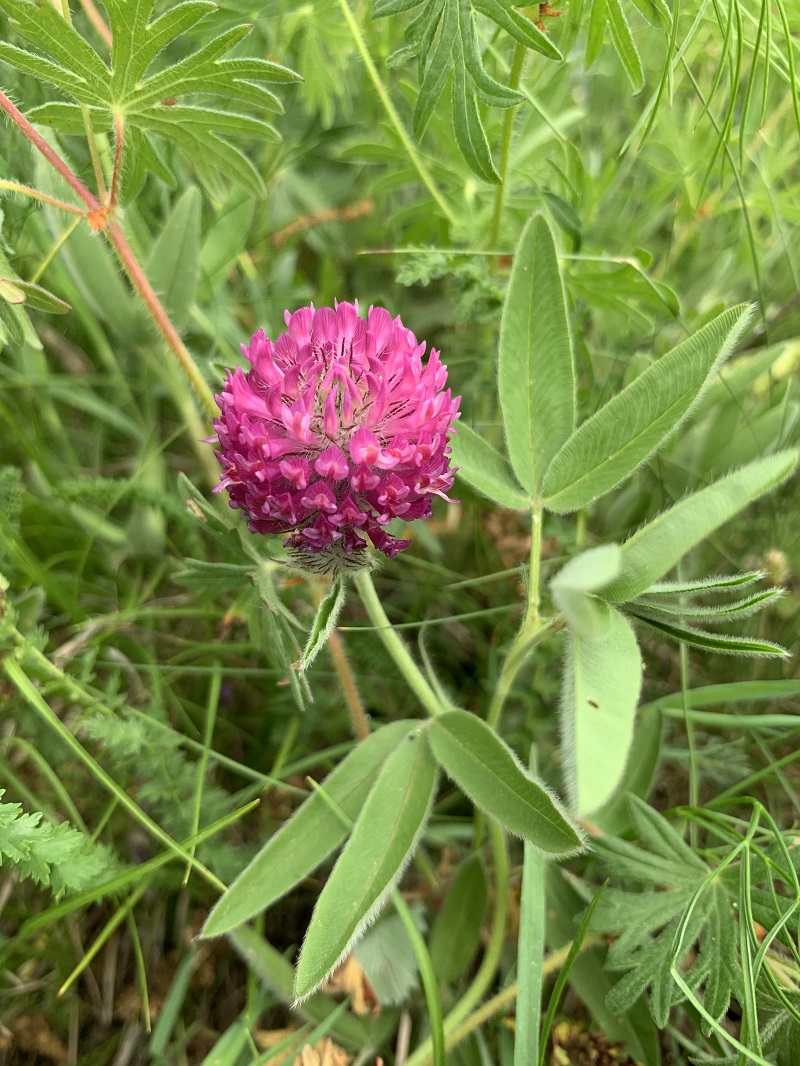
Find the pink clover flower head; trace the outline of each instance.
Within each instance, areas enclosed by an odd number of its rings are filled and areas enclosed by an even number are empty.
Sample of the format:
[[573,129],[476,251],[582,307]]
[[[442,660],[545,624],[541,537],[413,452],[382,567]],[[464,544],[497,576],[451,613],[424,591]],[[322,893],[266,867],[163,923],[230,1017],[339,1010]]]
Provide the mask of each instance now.
[[241,350],[252,367],[246,374],[240,366],[229,372],[221,395],[216,397],[221,414],[213,423],[221,445],[217,455],[223,469],[219,488],[228,490],[231,507],[245,512],[252,533],[290,533],[284,545],[304,554],[328,555],[334,569],[355,565],[369,542],[390,558],[411,542],[392,537],[385,528],[394,517],[407,521],[430,518],[432,496],[447,498],[456,471],[450,467],[449,435],[457,418],[460,399],[446,389],[447,371],[434,349],[423,363],[426,345],[382,307],[370,307],[367,317],[359,317],[357,302],[316,309],[312,305],[284,315],[287,328],[273,343],[260,329]]

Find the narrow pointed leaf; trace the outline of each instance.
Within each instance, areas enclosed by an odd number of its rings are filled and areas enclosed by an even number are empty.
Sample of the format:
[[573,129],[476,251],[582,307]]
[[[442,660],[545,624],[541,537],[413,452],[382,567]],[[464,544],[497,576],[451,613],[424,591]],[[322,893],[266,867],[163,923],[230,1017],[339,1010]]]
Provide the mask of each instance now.
[[201,217],[201,195],[197,187],[190,187],[184,193],[173,208],[151,250],[144,268],[149,280],[162,299],[176,327],[180,329],[185,325],[196,296],[199,272]]
[[641,60],[632,35],[629,24],[620,0],[606,0],[606,16],[611,32],[613,44],[631,84],[634,94],[638,94],[644,87],[644,73]]
[[598,809],[611,797],[623,776],[633,736],[634,719],[642,681],[642,661],[635,635],[628,621],[617,611],[611,608],[609,630],[603,639],[586,640],[578,633],[570,633],[564,661],[564,681],[562,691],[562,748],[573,808],[579,816]]
[[[73,310],[70,305],[39,285],[14,278],[13,286],[21,292],[26,307],[44,312],[56,314],[65,314]],[[7,279],[0,279],[0,286],[5,283]]]
[[496,23],[518,42],[537,51],[548,58],[556,60],[564,59],[561,53],[548,35],[542,32],[531,19],[521,13],[507,0],[473,0],[473,7]]
[[545,786],[526,772],[513,752],[486,723],[472,714],[458,710],[439,715],[429,726],[430,746],[438,762],[471,800],[513,833],[529,841],[544,851],[559,854],[571,854],[581,849],[583,842],[580,833]]
[[597,59],[604,41],[606,26],[606,0],[590,0],[591,4],[588,19],[588,29],[584,59],[585,69],[589,69]]
[[95,91],[78,75],[61,65],[43,57],[6,42],[0,42],[0,60],[18,69],[83,100],[97,104],[105,102],[105,94],[101,91]]
[[450,68],[450,58],[458,30],[457,13],[454,0],[446,0],[441,21],[438,40],[430,56],[426,58],[425,75],[422,82],[413,117],[413,128],[415,136],[420,139],[424,133],[445,86]]
[[297,969],[295,988],[296,998],[302,999],[314,992],[340,961],[379,910],[400,877],[413,852],[429,816],[436,788],[437,768],[426,741],[424,726],[418,726],[395,749],[386,761],[359,814],[351,835],[318,900],[303,946]]
[[668,597],[674,598],[683,595],[700,595],[710,593],[725,594],[739,589],[763,579],[765,571],[759,570],[754,570],[730,575],[723,575],[684,581],[655,583],[643,593],[643,597],[661,599]]
[[457,476],[477,491],[505,508],[516,510],[528,510],[532,502],[519,485],[506,459],[496,451],[468,426],[459,421],[457,431],[451,439],[451,461],[457,469]]
[[654,611],[647,616],[635,611],[630,611],[631,617],[659,633],[672,639],[701,649],[720,653],[759,657],[785,658],[790,654],[784,647],[770,641],[725,634],[721,635],[678,624],[665,616],[660,618]]
[[484,67],[480,51],[472,6],[470,0],[457,0],[459,12],[459,27],[462,57],[465,66],[481,98],[492,106],[503,107],[513,106],[524,101],[524,94],[497,81],[488,74]]
[[334,579],[324,597],[318,606],[308,641],[304,649],[300,663],[300,669],[303,673],[308,669],[327,642],[335,626],[345,602],[346,594],[346,584],[341,576]]
[[478,110],[471,81],[468,85],[463,66],[458,62],[453,68],[452,89],[452,115],[454,132],[457,144],[465,160],[474,173],[489,183],[496,184],[500,183],[500,178],[494,166],[486,134]]
[[626,479],[672,435],[686,417],[743,332],[752,313],[748,305],[741,305],[720,315],[697,333],[654,363],[589,419],[580,426],[554,457],[544,478],[544,500],[546,508],[561,513],[570,512],[586,506]]
[[631,605],[632,610],[640,617],[654,618],[668,621],[677,619],[690,620],[704,620],[710,624],[749,617],[782,597],[784,593],[782,589],[766,589],[730,603],[708,606],[700,606],[668,601],[662,598],[638,597]]
[[[258,854],[232,884],[210,913],[201,933],[204,938],[218,936],[241,924],[268,907],[306,877],[338,847],[347,835],[347,828],[318,792],[312,792],[297,811],[268,841]],[[414,722],[402,721],[382,727],[357,746],[324,781],[324,792],[353,820],[357,817],[384,761],[414,726]]]
[[460,865],[449,891],[431,929],[430,944],[431,960],[439,980],[444,983],[455,983],[462,975],[475,957],[480,946],[480,936],[488,895],[486,873],[480,856],[474,853]]
[[69,22],[49,3],[42,3],[31,0],[0,0],[0,8],[12,17],[24,37],[38,45],[59,63],[83,80],[92,91],[102,91],[109,83],[110,71],[100,57]]
[[621,572],[604,591],[604,598],[615,603],[621,603],[640,595],[674,566],[684,554],[755,499],[789,479],[797,464],[798,456],[797,450],[787,450],[756,461],[730,474],[702,490],[687,497],[642,528],[622,546],[623,563]]
[[566,312],[566,299],[551,230],[542,214],[534,214],[527,223],[517,247],[501,323],[499,350],[499,394],[511,464],[522,486],[532,495],[539,494],[545,473],[554,455],[573,433],[575,415],[575,376],[571,341]]

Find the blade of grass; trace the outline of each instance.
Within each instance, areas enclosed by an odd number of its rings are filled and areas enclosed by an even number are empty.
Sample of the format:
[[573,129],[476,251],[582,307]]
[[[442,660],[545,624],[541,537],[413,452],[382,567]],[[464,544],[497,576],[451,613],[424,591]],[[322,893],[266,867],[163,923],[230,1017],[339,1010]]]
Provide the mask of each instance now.
[[[214,729],[222,682],[222,676],[217,669],[212,675],[206,707],[206,714],[202,749],[197,768],[197,779],[193,803],[193,811],[191,827],[191,835],[196,835],[199,829],[201,807],[204,781],[207,770],[209,755]],[[183,882],[184,887],[188,882],[191,871],[191,863],[187,864]],[[194,844],[189,850],[189,854],[194,858],[196,847]]]

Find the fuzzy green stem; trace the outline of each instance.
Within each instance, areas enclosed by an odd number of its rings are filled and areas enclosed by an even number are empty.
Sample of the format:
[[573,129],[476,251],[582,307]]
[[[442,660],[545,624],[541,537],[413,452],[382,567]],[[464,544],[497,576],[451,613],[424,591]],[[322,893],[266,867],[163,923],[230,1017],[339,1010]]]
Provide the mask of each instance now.
[[0,190],[12,192],[27,196],[49,204],[60,209],[85,218],[85,211],[82,209],[41,192],[21,183],[0,179]]
[[[493,250],[498,247],[499,236],[506,193],[511,144],[516,107],[511,107],[505,110],[501,138],[499,173],[500,181],[496,189],[495,200],[488,247]],[[511,89],[518,90],[526,53],[526,47],[520,43],[516,44],[508,84]]]
[[[499,966],[505,940],[508,911],[508,883],[509,865],[506,841],[504,831],[494,820],[489,820],[489,836],[494,863],[495,903],[490,936],[483,959],[475,977],[463,996],[445,1019],[444,1026],[446,1044],[449,1048],[456,1042],[452,1039],[467,1018],[483,998],[491,984]],[[430,1038],[421,1044],[407,1060],[405,1066],[429,1066],[432,1060],[432,1043]]]
[[384,645],[394,661],[408,685],[430,715],[436,716],[444,710],[441,702],[423,675],[419,667],[414,661],[406,646],[391,624],[383,608],[369,572],[361,571],[354,576],[354,582],[364,606]]
[[560,615],[543,621],[539,613],[540,589],[540,570],[542,527],[542,504],[538,503],[533,506],[531,513],[531,541],[529,575],[527,586],[527,600],[523,622],[503,664],[493,695],[487,715],[487,723],[496,731],[505,701],[518,673],[536,646],[548,635],[559,630],[563,625]]
[[451,225],[455,225],[458,220],[446,202],[424,164],[421,157],[406,130],[388,94],[370,54],[360,29],[346,0],[337,0],[379,98],[407,153],[420,178],[430,193],[442,213]]

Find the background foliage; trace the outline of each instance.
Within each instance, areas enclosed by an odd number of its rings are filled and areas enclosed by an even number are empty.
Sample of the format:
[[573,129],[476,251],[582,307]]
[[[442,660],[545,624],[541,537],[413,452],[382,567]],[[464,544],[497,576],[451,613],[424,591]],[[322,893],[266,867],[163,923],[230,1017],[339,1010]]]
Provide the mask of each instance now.
[[[79,177],[94,207],[7,121],[0,128],[2,243],[0,250],[0,601],[3,658],[0,826],[0,1039],[12,1062],[282,1062],[329,1035],[362,1062],[403,1060],[402,1031],[413,1026],[409,1063],[431,1062],[437,1003],[461,1038],[447,1060],[458,1064],[550,1061],[731,1062],[795,1063],[800,1053],[796,759],[798,540],[791,482],[714,532],[681,562],[672,598],[637,605],[645,673],[625,787],[590,817],[591,851],[558,864],[513,841],[508,861],[463,793],[444,781],[399,899],[355,950],[382,1009],[359,1017],[320,992],[304,1003],[300,1035],[288,1035],[294,961],[327,867],[249,925],[213,942],[194,939],[218,897],[309,791],[354,748],[345,700],[328,650],[301,676],[293,668],[315,616],[314,587],[267,559],[210,492],[216,478],[204,403],[255,328],[279,333],[284,309],[354,298],[388,307],[443,354],[467,427],[504,454],[496,353],[513,255],[532,211],[540,211],[556,236],[573,347],[578,425],[729,307],[754,302],[756,316],[680,431],[618,490],[566,517],[554,506],[542,529],[542,584],[564,616],[588,591],[563,566],[586,549],[624,542],[665,508],[734,469],[799,442],[798,10],[786,1],[585,0],[520,9],[501,0],[223,2],[73,4],[1,0],[0,87]],[[453,704],[484,718],[520,624],[531,526],[512,476],[502,508],[466,484],[375,578],[384,608]],[[570,783],[570,745],[558,745],[562,639],[554,636],[510,683],[502,734],[520,758],[563,794]],[[663,640],[670,602],[682,620],[688,588],[699,610],[728,600],[698,579],[764,569],[767,587],[786,586],[756,618],[732,610],[726,632],[795,649],[787,660],[733,660]],[[354,596],[339,617],[340,634],[372,723],[403,733],[420,706]],[[171,339],[145,298],[125,247],[176,327]],[[428,944],[431,972],[419,979],[415,935]],[[200,370],[187,384],[180,346]],[[345,987],[356,1004],[361,977]]]

